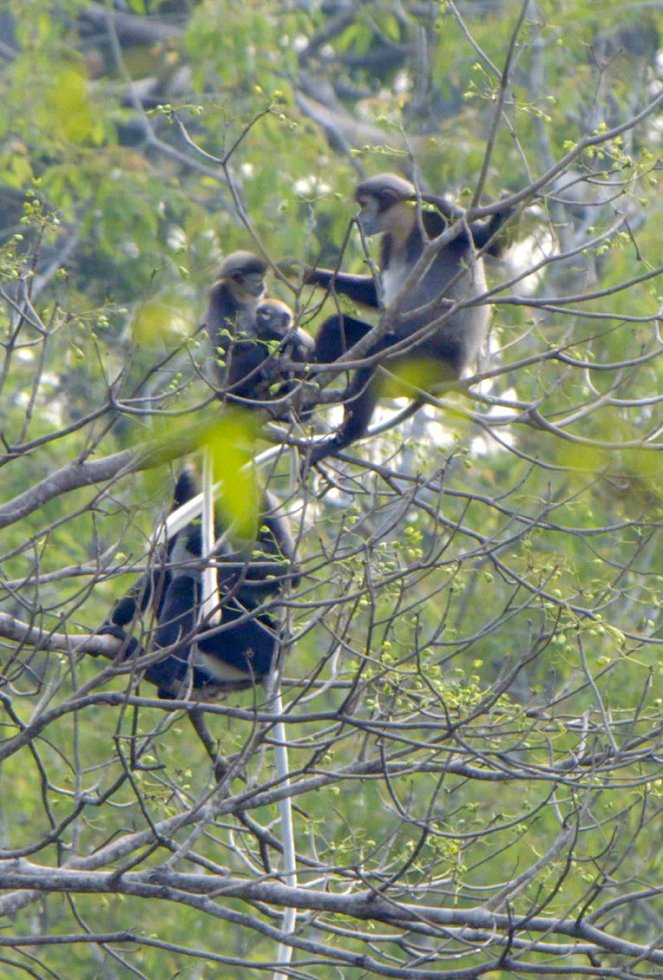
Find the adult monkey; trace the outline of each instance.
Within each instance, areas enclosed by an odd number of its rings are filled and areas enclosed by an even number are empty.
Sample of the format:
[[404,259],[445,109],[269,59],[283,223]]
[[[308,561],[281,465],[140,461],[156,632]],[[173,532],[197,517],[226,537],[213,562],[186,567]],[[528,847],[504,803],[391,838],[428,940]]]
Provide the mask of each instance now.
[[251,407],[265,408],[273,416],[278,417],[278,409],[269,409],[269,401],[287,392],[289,386],[284,383],[294,377],[293,363],[302,363],[313,358],[314,341],[305,331],[294,327],[292,310],[279,299],[265,297],[265,279],[267,264],[251,252],[239,251],[228,256],[210,293],[205,322],[213,354],[213,371],[222,399]]
[[220,388],[225,389],[241,380],[241,363],[233,364],[234,345],[244,338],[253,338],[255,334],[255,317],[256,311],[265,293],[265,278],[268,266],[261,258],[250,252],[238,251],[228,256],[222,264],[218,278],[210,291],[205,323],[213,354],[213,369]]
[[[220,610],[218,626],[199,621],[202,595],[202,544],[200,520],[196,519],[173,536],[152,566],[116,604],[96,633],[111,635],[124,642],[126,658],[147,652],[155,655],[145,671],[145,678],[158,687],[158,697],[168,699],[185,696],[190,689],[196,700],[208,700],[222,692],[250,687],[264,680],[271,670],[278,647],[281,624],[277,609],[271,608],[291,582],[295,586],[299,579],[294,543],[286,519],[276,513],[276,500],[266,493],[258,542],[235,550],[228,543],[217,520],[215,536],[223,542],[212,555]],[[173,508],[182,506],[199,492],[193,471],[185,469],[175,485]]]
[[[396,174],[384,173],[360,182],[354,195],[361,209],[356,221],[365,236],[382,235],[379,286],[371,275],[352,275],[331,270],[308,268],[304,282],[326,287],[361,304],[387,311],[408,281],[428,242],[456,224],[456,235],[439,249],[421,280],[413,284],[389,332],[364,354],[368,359],[384,353],[383,361],[393,370],[410,361],[420,361],[424,366],[427,380],[432,366],[436,369],[436,382],[459,379],[483,344],[488,329],[489,309],[484,303],[473,302],[487,290],[481,254],[500,255],[501,249],[498,233],[512,211],[500,210],[485,221],[465,222],[464,212],[443,198],[426,194],[417,195],[414,185]],[[313,463],[346,447],[365,434],[380,394],[375,365],[356,370],[348,386],[343,423],[334,436],[316,445],[310,454]],[[323,323],[316,340],[315,354],[317,363],[332,363],[362,339],[373,326],[352,316],[334,315]],[[433,205],[436,210],[421,210],[416,202]]]

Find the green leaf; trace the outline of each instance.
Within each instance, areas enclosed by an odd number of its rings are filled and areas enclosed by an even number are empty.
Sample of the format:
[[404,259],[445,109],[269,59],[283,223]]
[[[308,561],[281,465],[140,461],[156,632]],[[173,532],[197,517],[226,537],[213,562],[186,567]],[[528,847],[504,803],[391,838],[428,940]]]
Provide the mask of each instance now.
[[229,408],[208,431],[203,443],[211,454],[214,480],[221,484],[218,504],[225,522],[233,526],[240,538],[251,540],[256,537],[260,497],[260,488],[256,469],[253,463],[257,430],[257,421],[251,413],[241,409]]
[[44,114],[46,123],[56,130],[62,139],[78,145],[97,144],[103,142],[103,125],[94,112],[88,99],[86,77],[74,67],[66,67],[55,75],[44,103]]

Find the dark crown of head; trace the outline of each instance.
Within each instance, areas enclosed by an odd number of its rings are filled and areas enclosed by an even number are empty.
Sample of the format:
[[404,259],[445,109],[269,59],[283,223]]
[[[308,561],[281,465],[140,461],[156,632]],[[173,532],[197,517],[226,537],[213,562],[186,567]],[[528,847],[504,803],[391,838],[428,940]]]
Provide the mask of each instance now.
[[246,251],[238,251],[230,255],[224,260],[219,273],[220,278],[228,277],[238,273],[247,274],[257,274],[264,275],[267,270],[267,264],[258,256],[253,253]]
[[410,182],[396,174],[390,173],[383,173],[367,179],[358,185],[355,192],[355,196],[357,200],[370,196],[374,197],[381,201],[392,204],[398,201],[411,200],[416,194],[414,186]]

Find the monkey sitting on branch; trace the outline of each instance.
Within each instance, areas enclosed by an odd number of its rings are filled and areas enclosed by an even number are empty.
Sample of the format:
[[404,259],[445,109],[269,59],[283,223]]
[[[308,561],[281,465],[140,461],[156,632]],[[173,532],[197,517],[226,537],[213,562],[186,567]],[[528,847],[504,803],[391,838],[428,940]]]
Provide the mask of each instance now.
[[205,323],[213,353],[212,366],[219,395],[224,401],[265,410],[271,418],[279,418],[282,410],[275,401],[290,392],[296,378],[303,373],[296,368],[314,357],[314,341],[304,330],[295,327],[292,309],[281,300],[265,297],[266,263],[252,252],[239,251],[230,255],[223,263],[218,278],[210,292]]
[[[208,622],[200,616],[203,586],[203,551],[200,519],[196,519],[175,534],[161,550],[153,567],[117,602],[97,633],[114,636],[125,644],[125,657],[149,656],[144,672],[145,678],[158,687],[158,697],[168,699],[190,696],[200,701],[211,700],[221,692],[249,687],[264,681],[271,670],[282,639],[283,625],[277,602],[284,592],[299,581],[294,544],[286,518],[276,513],[276,502],[270,494],[265,494],[265,513],[259,516],[260,530],[256,544],[233,550],[217,517],[215,530],[217,546],[212,558],[217,588],[215,616]],[[199,492],[194,475],[188,468],[179,476],[174,493],[173,510],[185,504]]]
[[[363,236],[382,235],[379,276],[349,274],[327,269],[307,268],[303,281],[346,296],[355,302],[383,312],[387,330],[356,358],[370,363],[353,371],[344,402],[344,419],[337,433],[312,448],[311,463],[340,451],[365,434],[380,395],[380,366],[398,374],[405,367],[404,377],[421,378],[423,388],[459,379],[477,354],[487,334],[490,312],[483,297],[487,290],[482,255],[500,256],[502,249],[500,232],[512,210],[499,209],[486,220],[467,222],[464,211],[443,198],[417,192],[413,184],[397,175],[387,172],[360,182],[354,195],[361,208],[356,220]],[[368,322],[340,313],[323,322],[315,343],[315,361],[320,364],[331,364],[347,353],[375,328]],[[416,367],[408,373],[408,363]]]

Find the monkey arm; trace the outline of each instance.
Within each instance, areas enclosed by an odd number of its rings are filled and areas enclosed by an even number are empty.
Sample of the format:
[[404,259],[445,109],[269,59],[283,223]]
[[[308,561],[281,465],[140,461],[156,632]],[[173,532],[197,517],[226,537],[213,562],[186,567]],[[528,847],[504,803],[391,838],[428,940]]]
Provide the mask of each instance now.
[[306,272],[304,279],[304,283],[320,286],[338,294],[346,295],[353,301],[377,310],[379,305],[375,282],[372,276],[343,273],[332,270],[309,267]]
[[286,349],[291,348],[291,356],[293,361],[298,362],[305,362],[313,359],[315,348],[315,341],[307,332],[300,328],[296,328],[287,340]]
[[[423,193],[420,200],[424,203],[433,205],[439,213],[445,220],[446,223],[451,223],[460,220],[464,215],[464,210],[460,207],[456,205],[447,197]],[[416,200],[416,197],[412,199]]]
[[139,580],[118,600],[102,624],[94,632],[100,635],[110,635],[126,643],[125,657],[133,656],[140,648],[140,643],[128,632],[133,628],[146,628],[143,618],[150,608],[156,611],[160,608],[169,585],[171,576],[170,572],[162,563],[155,568],[141,576]]
[[505,236],[500,233],[505,224],[514,212],[512,208],[506,208],[496,212],[486,221],[477,221],[470,225],[474,243],[477,249],[485,249],[486,253],[499,258],[503,253],[505,245]]
[[[141,576],[115,604],[100,627],[94,632],[113,636],[128,643],[126,656],[132,655],[139,647],[137,641],[128,634],[127,630],[139,625],[143,616],[150,610],[158,621],[172,577],[171,572],[167,565],[170,549],[162,546],[155,566]],[[175,487],[171,512],[182,506],[197,493],[196,479],[190,468],[186,467],[179,476]]]
[[[472,222],[469,227],[475,249],[484,250],[489,256],[500,257],[504,248],[504,238],[498,234],[513,212],[510,207],[496,212],[488,220],[477,220]],[[427,234],[431,239],[443,233],[448,225],[460,221],[466,213],[446,198],[428,194],[423,194],[422,201],[433,205],[438,213],[424,211],[422,215],[423,224]],[[469,246],[469,237],[464,227],[451,246],[461,250]]]
[[141,577],[116,604],[100,629],[106,626],[126,627],[131,626],[138,616],[147,609],[152,595],[153,588],[152,575],[147,573]]
[[373,324],[345,315],[334,315],[326,320],[321,326],[315,341],[315,362],[320,363],[333,363],[354,346],[373,328]]

